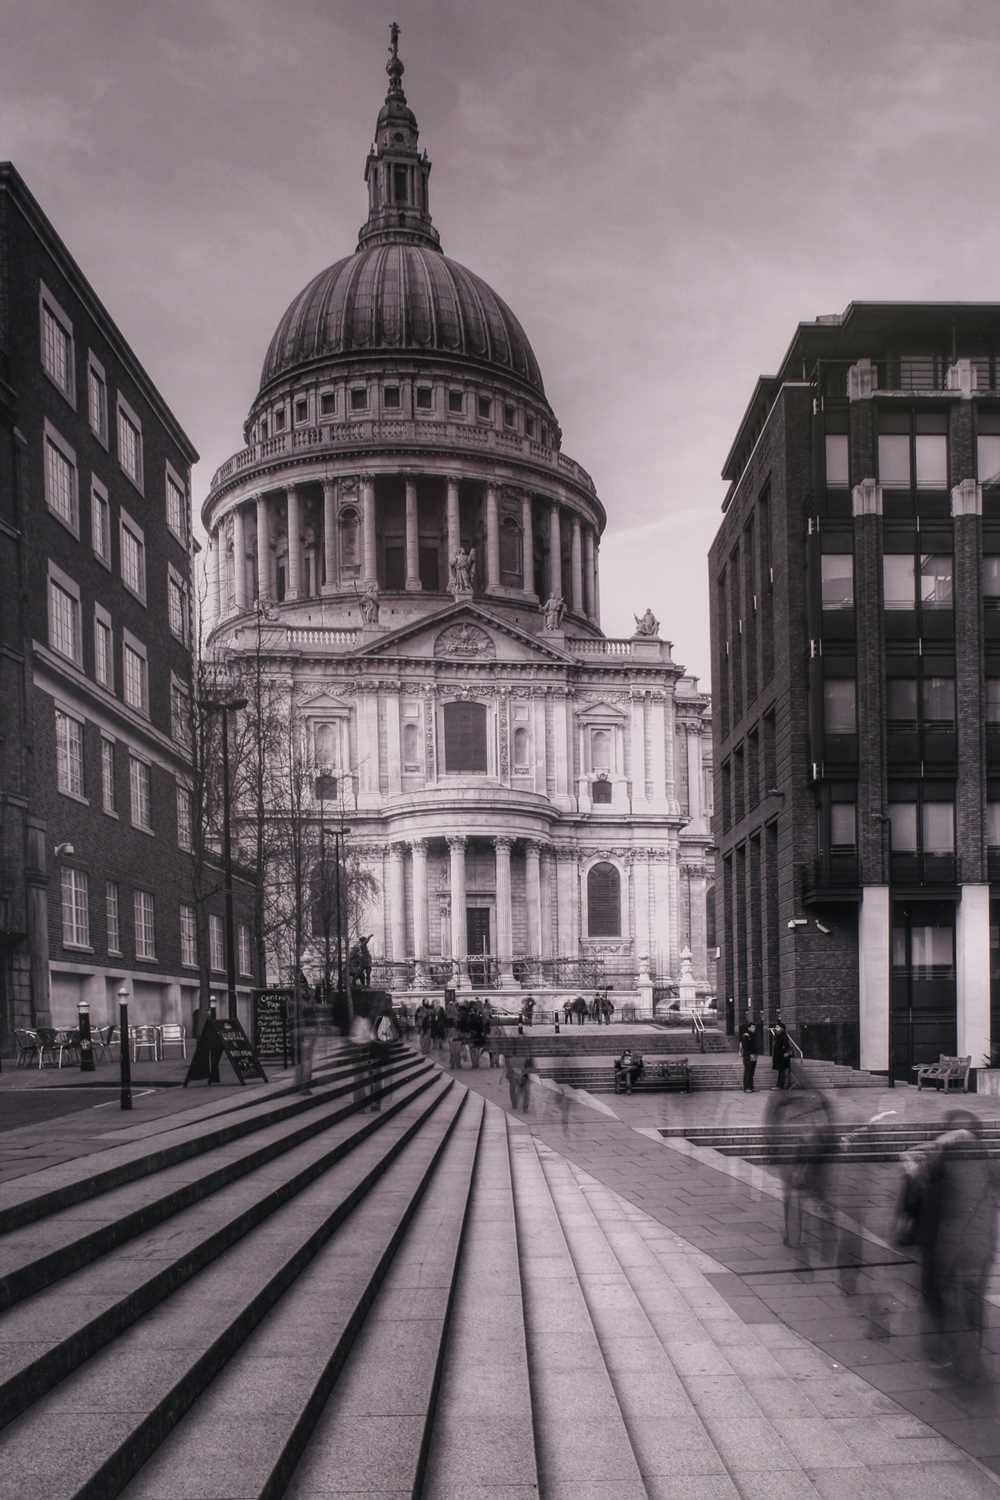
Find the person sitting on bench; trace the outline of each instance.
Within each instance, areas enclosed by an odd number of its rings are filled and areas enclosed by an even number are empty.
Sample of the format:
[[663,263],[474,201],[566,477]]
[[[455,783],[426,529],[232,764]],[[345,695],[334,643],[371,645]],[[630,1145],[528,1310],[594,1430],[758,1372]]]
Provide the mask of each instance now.
[[642,1056],[634,1053],[627,1047],[614,1063],[616,1088],[623,1087],[626,1093],[632,1093],[633,1083],[641,1076],[644,1066]]

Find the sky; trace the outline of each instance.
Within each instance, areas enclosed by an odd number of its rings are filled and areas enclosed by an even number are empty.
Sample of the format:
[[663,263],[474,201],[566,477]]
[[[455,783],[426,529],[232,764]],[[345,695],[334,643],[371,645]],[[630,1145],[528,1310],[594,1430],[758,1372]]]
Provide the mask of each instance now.
[[725,488],[718,475],[758,375],[775,371],[798,322],[868,299],[1000,300],[1000,195],[996,193],[1000,108],[1000,6],[989,0],[400,0],[382,14],[356,0],[0,0],[0,155],[16,164],[203,456],[192,481],[197,509],[220,462],[238,449],[268,341],[286,305],[316,272],[352,250],[367,208],[362,169],[383,94],[388,22],[400,21],[405,90],[433,164],[430,207],[446,253],[482,275],[516,311],[536,352],[567,451],[592,473],[609,517],[600,558],[604,633],[630,635],[634,615],[651,606],[679,661],[709,685],[708,554]]

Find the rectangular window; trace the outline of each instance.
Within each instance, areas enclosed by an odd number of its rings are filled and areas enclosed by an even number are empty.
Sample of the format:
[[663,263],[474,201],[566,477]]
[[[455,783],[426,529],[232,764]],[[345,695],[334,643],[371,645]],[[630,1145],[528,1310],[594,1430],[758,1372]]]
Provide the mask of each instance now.
[[953,603],[953,559],[951,555],[933,554],[920,554],[920,575],[921,603],[923,608],[951,608]]
[[844,609],[853,607],[854,601],[853,554],[845,553],[821,555],[822,609]]
[[910,439],[908,433],[883,433],[878,437],[878,454],[879,480],[884,488],[910,489]]
[[52,649],[78,665],[82,663],[81,644],[80,607],[79,598],[50,575],[49,582],[49,643]]
[[121,467],[138,489],[143,490],[143,448],[141,422],[119,393],[117,416],[118,456]]
[[1000,725],[1000,677],[987,677],[985,681],[985,715],[987,724],[994,725]]
[[114,687],[113,633],[110,615],[99,605],[95,605],[95,678],[98,683],[112,691]]
[[847,488],[849,484],[849,442],[847,434],[827,434],[825,438],[826,482],[827,488]]
[[114,741],[102,737],[101,744],[102,804],[105,813],[116,815],[116,770]]
[[853,678],[836,678],[824,680],[824,727],[827,734],[856,734],[856,684]]
[[448,403],[449,413],[462,415],[464,411],[464,394],[460,391],[450,390],[448,397]]
[[922,806],[922,840],[924,854],[949,854],[954,852],[954,805],[950,802],[935,802],[925,801]]
[[121,575],[126,588],[144,603],[146,598],[145,552],[143,531],[122,510],[120,521]]
[[148,765],[134,756],[130,756],[129,770],[130,774],[130,798],[131,820],[133,825],[146,831],[151,831],[151,793],[150,770]]
[[210,966],[212,970],[221,971],[225,970],[224,949],[224,930],[222,917],[214,914],[209,914],[209,923]]
[[103,446],[108,447],[108,411],[107,386],[104,368],[91,351],[88,357],[88,416],[91,429]]
[[85,873],[75,869],[63,868],[61,873],[62,927],[63,945],[81,947],[90,947],[89,908],[89,896],[88,879]]
[[367,409],[368,401],[366,387],[353,387],[350,392],[350,400],[351,410],[355,411]]
[[917,489],[947,490],[948,486],[948,462],[947,415],[939,412],[916,412],[915,419],[914,455]]
[[477,407],[478,417],[483,420],[490,420],[492,416],[492,399],[485,396],[479,396],[477,402]]
[[854,802],[833,802],[830,807],[830,840],[832,848],[854,848],[856,844],[856,808]]
[[987,846],[993,849],[1000,848],[1000,801],[990,801],[987,805],[986,830]]
[[44,445],[44,469],[46,502],[49,509],[77,536],[79,529],[77,470],[74,451],[60,440],[47,422]]
[[908,726],[915,726],[917,719],[917,683],[916,678],[889,677],[886,684],[886,707],[887,721],[895,727]]
[[320,397],[320,407],[321,415],[326,416],[334,415],[336,408],[336,396],[334,392],[323,392]]
[[187,620],[186,593],[183,583],[173,569],[168,569],[168,617],[170,630],[178,640],[185,642],[187,635]]
[[193,833],[192,798],[190,790],[184,786],[178,785],[176,789],[177,829],[177,837],[179,848],[189,852],[193,849]]
[[197,967],[197,948],[195,910],[192,906],[183,903],[179,905],[180,927],[181,964],[187,967]]
[[273,426],[276,433],[284,430],[286,423],[286,414],[284,408],[278,408],[273,415]]
[[241,975],[248,976],[253,975],[253,968],[251,946],[251,933],[249,925],[240,923],[238,935],[239,957],[239,971]]
[[53,382],[68,399],[75,404],[72,325],[48,291],[43,287],[40,300],[41,314],[41,356],[43,368]]
[[889,807],[889,814],[891,837],[891,845],[893,853],[915,853],[917,848],[917,808],[915,802],[890,802]]
[[431,410],[433,407],[433,389],[430,387],[418,386],[416,389],[416,407],[420,410]]
[[186,688],[172,676],[170,694],[171,736],[178,743],[187,746],[190,742],[191,727],[190,720],[190,700]]
[[883,554],[883,572],[884,606],[886,610],[913,610],[915,606],[914,557],[909,554],[887,554]]
[[155,910],[153,893],[137,890],[134,894],[135,955],[137,959],[156,959]]
[[984,599],[1000,600],[1000,555],[994,554],[985,554],[982,559],[982,592]]
[[185,490],[169,470],[166,476],[166,516],[168,528],[183,543],[186,538],[186,514],[187,510]]
[[119,888],[117,882],[106,882],[106,910],[107,948],[110,953],[121,953],[120,921]]
[[123,647],[123,665],[124,699],[128,705],[145,714],[148,710],[148,683],[147,662],[144,650],[126,632]]
[[305,424],[308,419],[308,403],[306,399],[298,398],[294,403],[294,420],[296,424]]
[[110,568],[111,565],[111,514],[107,491],[101,482],[92,476],[91,487],[91,519],[92,545],[95,555]]
[[83,743],[83,727],[77,719],[56,708],[55,713],[57,767],[57,787],[60,792],[82,798],[84,794]]
[[505,404],[504,409],[504,424],[506,428],[513,429],[516,425],[516,408],[511,404]]
[[922,682],[922,710],[925,723],[955,724],[955,679],[950,677],[925,676]]
[[984,485],[991,485],[1000,480],[1000,413],[980,413],[978,422],[977,445],[977,470],[979,482]]
[[397,386],[386,386],[383,390],[383,401],[385,409],[399,409],[401,404],[400,388]]
[[529,414],[525,416],[525,435],[531,439],[534,439],[536,431],[536,425],[535,418]]

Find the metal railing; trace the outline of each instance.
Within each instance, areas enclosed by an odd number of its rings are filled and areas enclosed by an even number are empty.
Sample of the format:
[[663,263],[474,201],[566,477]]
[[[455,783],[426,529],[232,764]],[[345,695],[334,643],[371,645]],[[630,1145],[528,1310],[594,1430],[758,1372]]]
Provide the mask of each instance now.
[[[786,1029],[786,1035],[794,1051],[801,1060],[804,1060],[804,1053],[799,1045]],[[767,1030],[773,1046],[774,1038],[777,1030],[776,1026],[768,1026]]]

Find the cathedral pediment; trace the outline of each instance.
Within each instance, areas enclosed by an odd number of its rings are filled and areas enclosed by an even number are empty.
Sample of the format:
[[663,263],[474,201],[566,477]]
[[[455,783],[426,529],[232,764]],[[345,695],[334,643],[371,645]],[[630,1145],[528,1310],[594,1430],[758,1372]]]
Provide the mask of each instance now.
[[330,712],[338,710],[346,711],[347,705],[343,696],[333,688],[320,687],[305,693],[297,699],[296,705],[298,709],[314,713]]
[[357,656],[391,656],[457,662],[546,662],[571,663],[573,657],[475,603],[461,602],[424,617],[367,643]]

